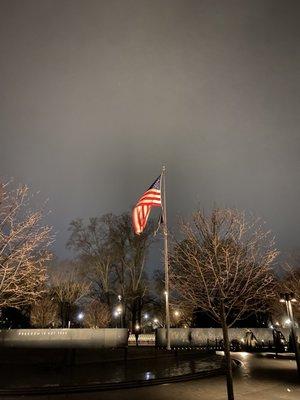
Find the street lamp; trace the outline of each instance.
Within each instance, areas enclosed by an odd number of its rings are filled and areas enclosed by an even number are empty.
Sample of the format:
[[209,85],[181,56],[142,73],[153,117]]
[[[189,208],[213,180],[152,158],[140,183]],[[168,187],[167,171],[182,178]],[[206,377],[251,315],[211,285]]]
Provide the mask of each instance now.
[[122,310],[122,308],[123,307],[119,306],[116,308],[116,312],[119,314],[121,314]]
[[175,327],[178,327],[179,318],[180,314],[180,311],[179,310],[175,310],[173,313],[174,317],[174,321]]
[[80,319],[80,321],[83,320],[84,316],[84,313],[82,312],[80,312],[77,317],[79,321]]
[[297,301],[294,295],[295,294],[290,292],[288,293],[284,293],[280,294],[280,302],[284,303],[286,304],[288,320],[285,322],[288,322],[291,327],[291,336],[295,352],[296,363],[297,363],[298,374],[300,374],[300,357],[298,344],[296,335],[295,330],[295,324],[293,314],[292,306],[292,302],[296,302]]
[[122,302],[122,296],[119,294],[117,297],[119,302],[119,306],[117,308],[119,312],[120,320],[120,328],[123,328],[122,311],[123,309],[122,310],[122,305],[121,300]]
[[122,329],[122,306],[120,305],[116,307],[113,314],[117,319],[119,316],[120,320],[120,326]]

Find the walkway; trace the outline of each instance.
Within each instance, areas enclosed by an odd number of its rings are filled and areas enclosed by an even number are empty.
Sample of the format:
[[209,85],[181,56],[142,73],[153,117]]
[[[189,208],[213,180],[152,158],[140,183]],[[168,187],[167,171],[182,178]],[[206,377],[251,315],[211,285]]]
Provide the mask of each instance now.
[[[279,399],[300,400],[300,382],[296,370],[296,364],[294,360],[276,359],[240,352],[242,353],[234,353],[234,357],[238,358],[242,362],[242,366],[235,371],[234,376],[234,381],[236,400],[275,400]],[[129,389],[103,391],[96,393],[87,393],[63,395],[25,397],[25,399],[46,400],[138,400],[226,400],[226,385],[224,376],[200,379],[187,382],[166,384],[154,386]],[[6,399],[17,399],[10,397],[6,397]]]

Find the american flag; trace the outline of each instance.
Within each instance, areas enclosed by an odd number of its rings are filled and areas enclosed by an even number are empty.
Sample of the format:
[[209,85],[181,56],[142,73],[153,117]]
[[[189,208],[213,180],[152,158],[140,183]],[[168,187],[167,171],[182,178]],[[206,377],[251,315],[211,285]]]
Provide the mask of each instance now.
[[149,215],[152,207],[162,207],[161,196],[161,174],[143,195],[142,195],[133,209],[132,216],[133,226],[135,234],[141,234],[146,226]]

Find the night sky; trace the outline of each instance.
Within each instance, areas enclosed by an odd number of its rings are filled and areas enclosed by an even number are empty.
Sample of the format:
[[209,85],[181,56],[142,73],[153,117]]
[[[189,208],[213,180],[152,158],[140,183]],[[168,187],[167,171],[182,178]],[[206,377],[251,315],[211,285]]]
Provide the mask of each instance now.
[[208,210],[215,204],[249,210],[262,217],[275,234],[281,250],[298,247],[300,234],[299,200],[300,150],[300,1],[252,0],[133,0],[106,1],[72,0],[0,0],[0,175],[29,185],[41,200],[49,199],[47,207],[53,212],[46,218],[57,233],[54,251],[61,257],[69,256],[65,246],[69,221],[77,217],[85,218],[110,212],[119,213],[129,210],[137,199],[159,174],[163,163],[167,165],[167,182],[169,221],[172,228],[179,213],[186,215],[198,206]]

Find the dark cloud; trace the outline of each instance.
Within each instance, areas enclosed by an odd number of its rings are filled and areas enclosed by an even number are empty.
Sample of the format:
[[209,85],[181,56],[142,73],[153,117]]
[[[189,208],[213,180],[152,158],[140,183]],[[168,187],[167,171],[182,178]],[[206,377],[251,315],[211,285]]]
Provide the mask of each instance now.
[[196,0],[74,1],[2,0],[0,6],[0,95],[1,175],[15,178],[41,191],[53,211],[48,218],[58,232],[55,250],[63,257],[68,224],[71,219],[110,212],[118,213],[128,209],[159,173],[162,163],[166,163],[168,170],[168,189],[169,219],[172,224],[178,213],[186,214],[199,204],[208,210],[214,203],[250,210],[264,218],[275,233],[282,248],[298,246],[300,233],[299,202],[300,52],[299,48],[300,26],[300,5],[299,1],[251,0],[204,1]]

